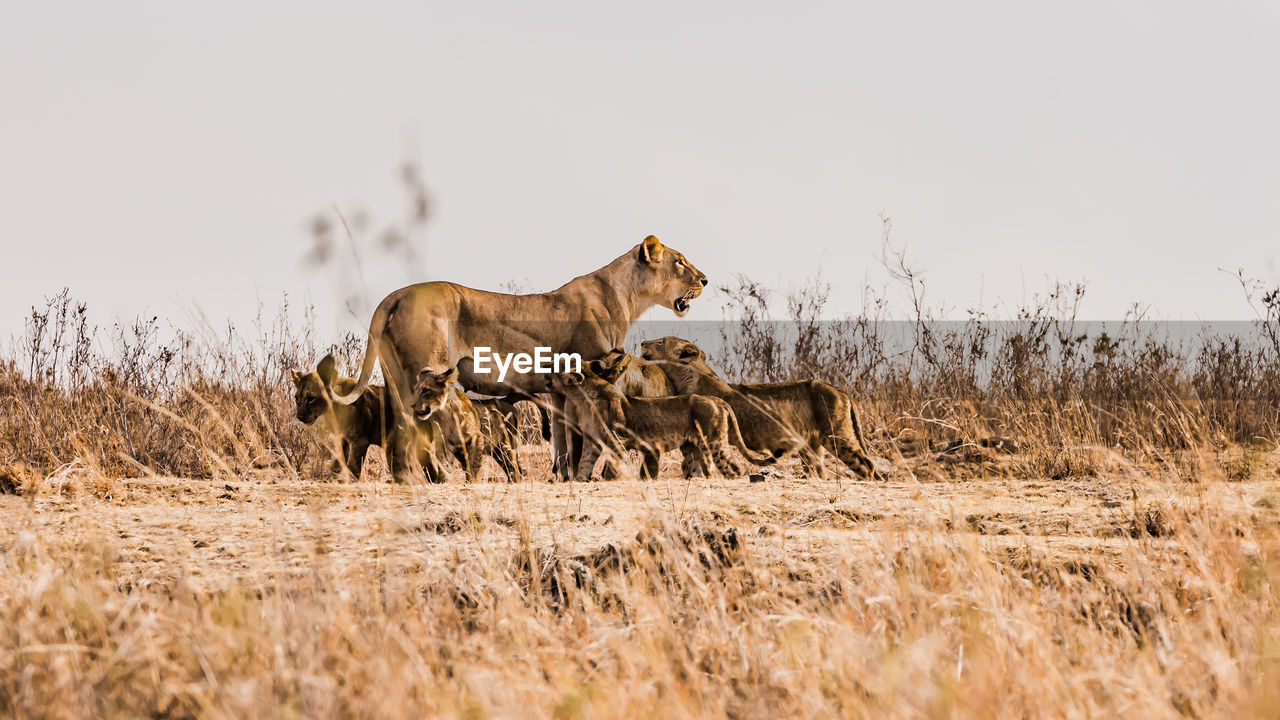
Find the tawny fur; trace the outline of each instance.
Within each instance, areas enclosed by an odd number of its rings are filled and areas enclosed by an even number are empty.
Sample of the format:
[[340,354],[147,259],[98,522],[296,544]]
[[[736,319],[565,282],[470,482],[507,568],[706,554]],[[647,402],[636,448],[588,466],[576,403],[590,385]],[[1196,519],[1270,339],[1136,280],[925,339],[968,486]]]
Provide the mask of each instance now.
[[564,395],[570,417],[584,437],[584,446],[577,469],[576,480],[590,480],[600,454],[607,453],[621,457],[623,448],[638,450],[643,458],[641,473],[645,479],[656,477],[662,453],[691,444],[712,461],[726,478],[742,475],[742,468],[727,450],[731,443],[756,464],[767,464],[773,460],[752,452],[744,443],[732,411],[725,402],[716,398],[694,395],[653,398],[628,398],[610,383],[589,373],[566,373],[551,377],[551,388]]
[[875,465],[868,455],[857,413],[847,393],[826,383],[814,380],[781,383],[729,384],[720,379],[709,366],[704,352],[691,342],[671,336],[642,342],[642,355],[663,370],[677,390],[720,397],[729,402],[738,418],[747,444],[756,450],[777,453],[798,452],[806,473],[824,477],[826,473],[822,450],[828,451],[859,476],[871,479],[878,477]]
[[[356,387],[338,399],[344,403],[354,402],[368,385],[376,365],[381,365],[398,421],[407,430],[398,437],[410,437],[414,423],[411,410],[414,381],[422,368],[457,367],[463,388],[484,395],[505,395],[513,392],[538,393],[543,382],[540,375],[511,373],[500,383],[496,374],[475,373],[471,356],[474,347],[484,346],[499,354],[533,353],[539,345],[558,353],[578,353],[583,360],[595,359],[622,343],[630,327],[649,307],[664,306],[683,316],[708,279],[679,252],[664,246],[651,236],[600,270],[579,277],[548,293],[517,295],[488,292],[446,282],[421,283],[394,291],[380,302],[371,319],[366,352]],[[552,421],[552,438],[559,473],[568,475],[563,424],[558,411]],[[397,467],[409,480],[414,473],[408,446],[387,448],[390,455],[405,455]]]
[[524,478],[516,451],[516,442],[507,420],[502,413],[468,397],[455,385],[456,371],[453,367],[440,372],[424,367],[415,384],[413,410],[418,421],[431,437],[431,458],[423,465],[428,481],[442,482],[445,474],[439,464],[450,454],[463,466],[469,483],[477,479],[485,456],[493,457],[511,483]]

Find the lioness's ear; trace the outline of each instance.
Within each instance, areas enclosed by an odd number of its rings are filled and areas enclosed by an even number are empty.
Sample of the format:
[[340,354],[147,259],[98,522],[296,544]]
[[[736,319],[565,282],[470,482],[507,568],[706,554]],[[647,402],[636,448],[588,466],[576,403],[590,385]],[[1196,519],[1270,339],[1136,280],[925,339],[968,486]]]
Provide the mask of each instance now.
[[704,357],[704,353],[696,346],[688,345],[681,350],[680,355],[681,358],[699,358]]
[[295,369],[291,369],[290,371],[293,384],[297,387],[301,386],[304,378],[305,378],[307,374]]
[[317,366],[317,373],[325,386],[330,386],[337,375],[336,362],[331,353],[324,357]]
[[640,262],[647,265],[659,261],[661,258],[663,247],[658,239],[654,235],[646,237],[640,248],[639,255]]
[[597,375],[603,375],[606,370],[604,363],[600,360],[593,360],[588,363],[588,367],[591,372]]
[[563,379],[566,385],[579,385],[583,383],[585,378],[582,373],[572,371],[563,374]]

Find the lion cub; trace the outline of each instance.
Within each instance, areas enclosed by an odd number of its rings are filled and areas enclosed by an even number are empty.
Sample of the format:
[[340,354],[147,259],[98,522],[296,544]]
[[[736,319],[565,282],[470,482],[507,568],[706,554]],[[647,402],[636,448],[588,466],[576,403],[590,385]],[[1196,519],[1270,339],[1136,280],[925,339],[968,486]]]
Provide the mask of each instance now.
[[350,392],[356,385],[355,379],[338,377],[333,355],[326,355],[313,372],[291,371],[295,392],[296,418],[305,424],[311,425],[322,419],[324,427],[335,441],[341,461],[335,459],[331,471],[339,475],[345,468],[355,480],[360,478],[367,449],[372,445],[384,447],[389,435],[396,431],[389,405],[385,400],[385,387],[372,384],[351,406],[333,402],[333,395]]
[[729,402],[741,422],[743,435],[751,447],[778,455],[794,451],[799,454],[805,472],[821,478],[825,476],[824,449],[836,457],[859,476],[869,479],[879,478],[876,467],[868,455],[858,416],[849,395],[836,387],[816,380],[774,383],[730,384],[723,381],[708,365],[705,353],[693,343],[677,337],[670,336],[641,342],[642,356],[660,367],[680,392],[695,392],[722,398]]
[[757,455],[744,445],[731,409],[723,400],[696,395],[655,398],[628,398],[609,382],[590,374],[570,372],[549,376],[549,387],[566,398],[566,420],[581,432],[585,441],[576,475],[578,481],[590,480],[597,460],[605,450],[620,457],[624,448],[638,450],[643,456],[641,475],[644,480],[656,478],[662,453],[690,443],[711,459],[725,477],[736,477],[742,475],[742,468],[728,453],[730,442],[755,464],[770,464],[773,458]]
[[[649,398],[668,397],[680,394],[660,367],[635,357],[618,348],[614,348],[600,358],[589,362],[588,367],[592,373],[619,389],[625,396],[635,398]],[[709,472],[705,459],[694,443],[686,441],[680,448],[682,455],[682,474],[684,478],[707,477]]]
[[425,425],[432,436],[433,461],[423,465],[430,482],[441,482],[444,478],[443,471],[434,460],[443,459],[446,452],[451,453],[464,467],[468,481],[476,480],[485,455],[492,456],[512,483],[524,477],[515,450],[516,442],[502,413],[470,400],[456,384],[456,367],[441,371],[425,368],[419,373],[414,390],[413,412],[420,425]]

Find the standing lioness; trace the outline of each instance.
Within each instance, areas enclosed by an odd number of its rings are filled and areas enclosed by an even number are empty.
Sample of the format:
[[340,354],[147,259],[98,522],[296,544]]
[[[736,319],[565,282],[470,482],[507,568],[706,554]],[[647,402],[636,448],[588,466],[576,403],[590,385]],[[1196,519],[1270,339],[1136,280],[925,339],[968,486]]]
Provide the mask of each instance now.
[[[650,307],[664,305],[682,317],[707,283],[707,278],[679,252],[664,246],[651,236],[600,270],[576,278],[550,293],[520,295],[486,292],[447,282],[420,283],[392,292],[377,306],[370,324],[368,344],[357,387],[338,401],[352,403],[369,384],[376,363],[380,362],[399,423],[406,428],[415,427],[411,412],[413,383],[422,368],[457,366],[462,387],[483,395],[505,395],[512,392],[541,393],[545,385],[534,375],[509,372],[501,383],[496,373],[473,372],[472,349],[483,346],[495,354],[532,353],[541,346],[555,353],[578,353],[584,362],[600,357],[612,348],[621,346],[631,325]],[[402,443],[389,451],[397,480],[422,480],[422,470],[415,465],[410,444]],[[562,409],[557,406],[551,434],[559,473],[567,477]]]

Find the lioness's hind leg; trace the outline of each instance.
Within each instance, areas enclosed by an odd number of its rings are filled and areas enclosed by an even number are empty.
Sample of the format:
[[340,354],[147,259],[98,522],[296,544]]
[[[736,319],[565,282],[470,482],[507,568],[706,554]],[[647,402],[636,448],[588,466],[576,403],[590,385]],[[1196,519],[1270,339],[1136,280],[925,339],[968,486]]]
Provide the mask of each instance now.
[[565,400],[563,396],[552,395],[552,409],[549,420],[553,463],[553,481],[557,479],[564,481],[572,480],[577,466],[573,444],[573,432],[566,421],[565,414]]

